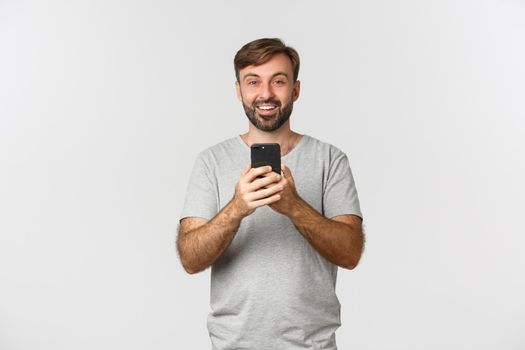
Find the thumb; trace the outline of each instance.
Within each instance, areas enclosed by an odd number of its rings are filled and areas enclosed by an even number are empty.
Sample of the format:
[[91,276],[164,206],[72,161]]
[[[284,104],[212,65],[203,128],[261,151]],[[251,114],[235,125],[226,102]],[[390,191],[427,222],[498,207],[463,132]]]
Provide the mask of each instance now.
[[292,178],[292,176],[289,168],[284,164],[282,164],[281,167],[285,178]]
[[240,176],[243,176],[247,174],[251,167],[250,163],[249,165],[248,163],[243,169],[241,174],[243,174]]

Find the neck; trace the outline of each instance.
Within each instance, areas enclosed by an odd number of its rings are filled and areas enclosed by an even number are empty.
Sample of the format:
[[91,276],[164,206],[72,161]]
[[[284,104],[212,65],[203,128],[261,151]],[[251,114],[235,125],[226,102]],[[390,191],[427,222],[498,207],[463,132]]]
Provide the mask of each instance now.
[[295,132],[291,130],[288,122],[279,129],[272,132],[268,132],[262,131],[256,128],[251,124],[249,126],[249,130],[247,133],[240,135],[244,142],[249,146],[255,143],[279,143],[281,150],[281,156],[284,156],[290,152],[298,143],[301,139],[302,135]]

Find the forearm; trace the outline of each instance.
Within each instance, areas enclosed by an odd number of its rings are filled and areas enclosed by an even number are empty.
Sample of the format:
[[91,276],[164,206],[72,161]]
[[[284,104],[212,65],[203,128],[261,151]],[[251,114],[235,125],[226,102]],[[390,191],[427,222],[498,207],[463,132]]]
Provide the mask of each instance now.
[[360,225],[350,225],[326,218],[319,213],[306,202],[301,199],[290,218],[298,230],[321,255],[334,264],[349,269],[353,269],[359,262],[362,252],[364,241],[362,229]]
[[191,274],[199,272],[205,269],[213,263],[224,251],[229,245],[236,233],[240,225],[242,219],[239,215],[230,201],[218,214],[204,225],[185,233],[179,241],[178,244],[179,253],[181,257],[181,261],[186,271]]

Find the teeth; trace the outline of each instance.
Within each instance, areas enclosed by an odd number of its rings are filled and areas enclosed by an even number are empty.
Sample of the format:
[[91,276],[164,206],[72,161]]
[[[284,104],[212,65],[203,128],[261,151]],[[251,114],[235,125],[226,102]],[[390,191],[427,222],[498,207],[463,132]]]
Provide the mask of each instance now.
[[274,106],[258,106],[259,109],[266,110],[274,109],[276,107]]

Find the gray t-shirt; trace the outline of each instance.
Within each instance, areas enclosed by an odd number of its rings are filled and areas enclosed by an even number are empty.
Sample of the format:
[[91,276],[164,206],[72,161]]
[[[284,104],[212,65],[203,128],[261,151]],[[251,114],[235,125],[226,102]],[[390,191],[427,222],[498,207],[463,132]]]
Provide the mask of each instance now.
[[[308,242],[287,217],[276,212],[267,206],[263,206],[244,219],[230,245],[211,267],[211,310],[207,324],[212,344],[214,350],[231,349],[336,349],[335,331],[340,325],[340,304],[335,292],[338,267],[321,256]],[[282,158],[282,163],[288,166],[294,178],[298,194],[315,209],[327,218],[345,214],[353,214],[362,217],[357,193],[347,156],[339,148],[304,134],[293,150]],[[250,149],[239,135],[215,145],[199,153],[190,178],[183,209],[180,218],[191,217],[213,218],[232,198],[243,168],[250,163]]]

